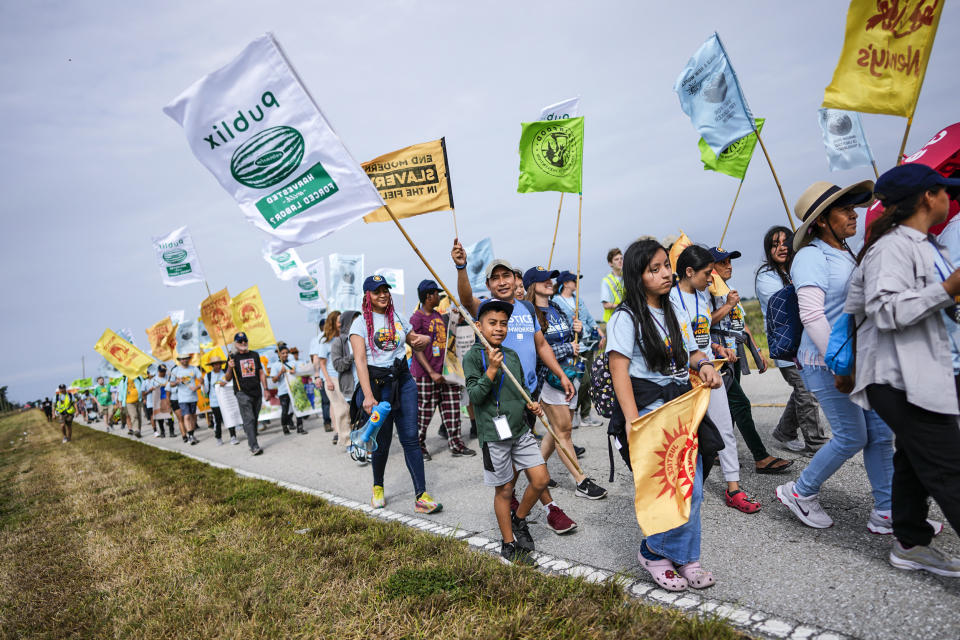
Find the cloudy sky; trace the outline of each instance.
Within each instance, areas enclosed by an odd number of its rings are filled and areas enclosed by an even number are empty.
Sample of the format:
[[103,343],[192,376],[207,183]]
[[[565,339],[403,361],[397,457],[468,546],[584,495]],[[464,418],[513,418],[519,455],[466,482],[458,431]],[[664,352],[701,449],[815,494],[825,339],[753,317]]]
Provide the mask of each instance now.
[[[92,348],[104,328],[132,328],[140,346],[146,344],[144,329],[174,309],[196,310],[205,293],[202,285],[163,287],[149,239],[185,224],[190,227],[211,287],[237,292],[258,283],[278,338],[305,348],[313,333],[291,283],[277,281],[259,253],[264,235],[245,222],[232,199],[192,155],[180,128],[160,110],[194,80],[226,63],[256,36],[272,30],[350,152],[361,161],[410,144],[446,136],[460,231],[466,244],[491,235],[496,254],[525,267],[546,262],[557,208],[557,194],[516,194],[518,123],[536,118],[542,106],[580,94],[586,118],[583,254],[586,301],[597,312],[607,249],[648,233],[660,237],[683,230],[697,242],[716,244],[738,184],[734,178],[702,171],[694,131],[671,88],[689,57],[715,29],[720,32],[754,113],[768,119],[763,135],[791,207],[804,188],[816,179],[847,183],[873,177],[869,169],[829,173],[817,123],[817,111],[841,50],[847,4],[838,0],[791,3],[484,2],[233,2],[7,2],[0,4],[0,104],[2,212],[7,231],[1,235],[4,313],[0,314],[4,359],[0,379],[15,400],[30,400],[80,376],[83,356],[88,376],[102,360]],[[769,169],[759,154],[751,166],[724,246],[745,253],[736,266],[733,285],[750,295],[764,229],[787,220]],[[958,116],[955,63],[960,57],[960,3],[945,7],[907,150],[915,149]],[[367,268],[403,267],[409,286],[427,273],[392,225],[359,223],[299,251],[304,260],[336,253],[365,253]],[[410,219],[408,230],[445,279],[455,281],[448,252],[455,232],[448,212]],[[898,117],[865,115],[865,130],[882,170],[893,165],[906,120]],[[554,266],[576,268],[576,201],[566,198]],[[402,306],[411,311],[414,296],[407,295]]]

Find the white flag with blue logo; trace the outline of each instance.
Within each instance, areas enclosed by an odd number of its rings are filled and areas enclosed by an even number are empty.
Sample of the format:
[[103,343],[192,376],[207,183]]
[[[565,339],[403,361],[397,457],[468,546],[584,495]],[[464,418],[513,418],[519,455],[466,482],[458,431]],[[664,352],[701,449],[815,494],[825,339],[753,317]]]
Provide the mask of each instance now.
[[374,274],[382,275],[391,288],[391,293],[395,295],[405,295],[404,278],[404,273],[403,269],[397,268],[379,268],[374,271]]
[[819,112],[819,120],[829,165],[831,171],[844,170],[873,164],[873,157],[865,136],[860,115],[858,112],[835,109],[821,108]]
[[343,311],[350,310],[360,311],[363,298],[362,288],[364,276],[364,255],[330,254],[329,259],[329,283],[330,309]]
[[473,292],[487,292],[485,269],[487,265],[494,259],[491,238],[485,238],[475,243],[464,248],[467,255],[467,264],[466,268],[471,286]]
[[274,254],[270,252],[268,247],[265,246],[262,253],[264,258],[272,268],[277,278],[284,281],[305,276],[307,275],[305,266],[295,249],[289,249],[280,253]]
[[301,305],[309,309],[326,309],[327,303],[325,263],[323,259],[319,259],[304,264],[304,274],[295,280],[298,293],[298,299]]
[[581,117],[580,100],[580,96],[556,103],[543,108],[540,115],[539,120],[557,120]]
[[717,157],[732,143],[755,131],[754,119],[747,104],[735,73],[716,31],[695,53],[675,82],[674,90],[678,96],[683,110],[690,118],[695,128]]

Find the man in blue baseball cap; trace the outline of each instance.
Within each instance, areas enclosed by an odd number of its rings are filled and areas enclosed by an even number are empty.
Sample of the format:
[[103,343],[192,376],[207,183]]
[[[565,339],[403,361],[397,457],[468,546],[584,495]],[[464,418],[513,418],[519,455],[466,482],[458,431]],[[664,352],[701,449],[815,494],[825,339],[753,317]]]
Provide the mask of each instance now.
[[415,333],[429,336],[430,342],[424,351],[414,351],[414,360],[410,368],[418,390],[418,434],[421,450],[426,461],[432,460],[426,446],[426,434],[435,410],[439,408],[442,422],[441,434],[446,436],[449,449],[453,457],[472,456],[477,453],[463,443],[461,433],[460,400],[463,388],[446,380],[442,375],[446,353],[448,316],[441,315],[436,309],[440,301],[440,287],[435,281],[427,279],[418,284],[419,308],[411,315],[410,322]]
[[243,426],[251,453],[253,456],[261,455],[263,451],[257,440],[257,422],[262,402],[263,390],[267,385],[265,372],[259,354],[249,350],[248,336],[243,332],[237,332],[234,337],[235,353],[228,358],[226,373],[224,377],[224,382],[232,382],[238,405],[243,421]]

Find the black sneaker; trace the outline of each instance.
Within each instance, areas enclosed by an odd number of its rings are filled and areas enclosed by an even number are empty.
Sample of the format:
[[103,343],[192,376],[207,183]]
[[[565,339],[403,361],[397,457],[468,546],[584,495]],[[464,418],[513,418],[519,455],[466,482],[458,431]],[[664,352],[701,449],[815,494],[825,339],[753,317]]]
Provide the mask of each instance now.
[[526,566],[533,566],[536,564],[527,550],[520,547],[515,543],[502,542],[500,556],[501,554],[501,561],[507,564],[516,564]]
[[284,435],[288,435],[292,433],[291,432],[285,425],[282,430]]
[[307,432],[302,426],[298,426],[296,430],[296,433],[299,434],[307,434]]
[[528,528],[528,524],[525,519],[520,519],[513,512],[511,515],[511,523],[512,529],[515,539],[515,544],[521,548],[531,552],[535,549],[534,542]]
[[424,461],[432,461],[432,457],[425,447],[421,447],[421,451],[422,455]]
[[263,453],[263,449],[258,447],[258,448],[254,450],[251,452],[253,456],[258,456],[262,454]]
[[438,434],[440,437],[447,438],[447,431],[445,425],[441,424],[438,430]]
[[182,436],[182,439],[184,443],[187,443],[189,439],[187,436]]
[[164,431],[160,431],[158,437],[161,438],[166,438],[165,432]]
[[471,426],[471,427],[469,431],[469,437],[472,438],[476,439],[478,436],[476,423],[472,421]]
[[476,455],[476,451],[469,448],[465,446],[463,446],[458,449],[451,450],[451,455],[454,457],[461,457],[465,456],[467,457]]
[[552,477],[548,480],[547,487],[553,489],[554,488],[558,487],[558,483]]
[[595,483],[588,477],[578,484],[575,492],[577,496],[583,497],[588,499],[595,500],[604,499],[607,495],[607,490],[601,487]]
[[577,459],[582,458],[585,453],[586,449],[583,447],[579,447],[581,446],[574,445],[574,449]]
[[339,434],[335,432],[332,438],[332,443],[333,445],[337,445],[339,440]]

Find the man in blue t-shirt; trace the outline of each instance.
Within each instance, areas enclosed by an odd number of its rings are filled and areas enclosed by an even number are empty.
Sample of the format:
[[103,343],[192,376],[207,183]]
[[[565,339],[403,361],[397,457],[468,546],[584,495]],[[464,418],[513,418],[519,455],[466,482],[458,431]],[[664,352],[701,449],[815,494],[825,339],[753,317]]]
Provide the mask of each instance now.
[[[568,403],[577,392],[557,361],[552,349],[545,339],[531,302],[515,299],[517,280],[513,266],[507,260],[493,259],[485,268],[486,284],[492,298],[515,305],[509,320],[508,333],[502,344],[518,354],[525,377],[523,383],[529,393],[533,393],[537,386],[536,368],[538,359],[553,373],[558,376]],[[467,271],[467,255],[459,239],[455,239],[451,255],[457,270],[457,286],[461,304],[472,316],[476,316],[480,301],[474,297]],[[547,513],[547,525],[558,534],[571,532],[578,526],[553,502],[548,489],[541,494],[541,501]]]

